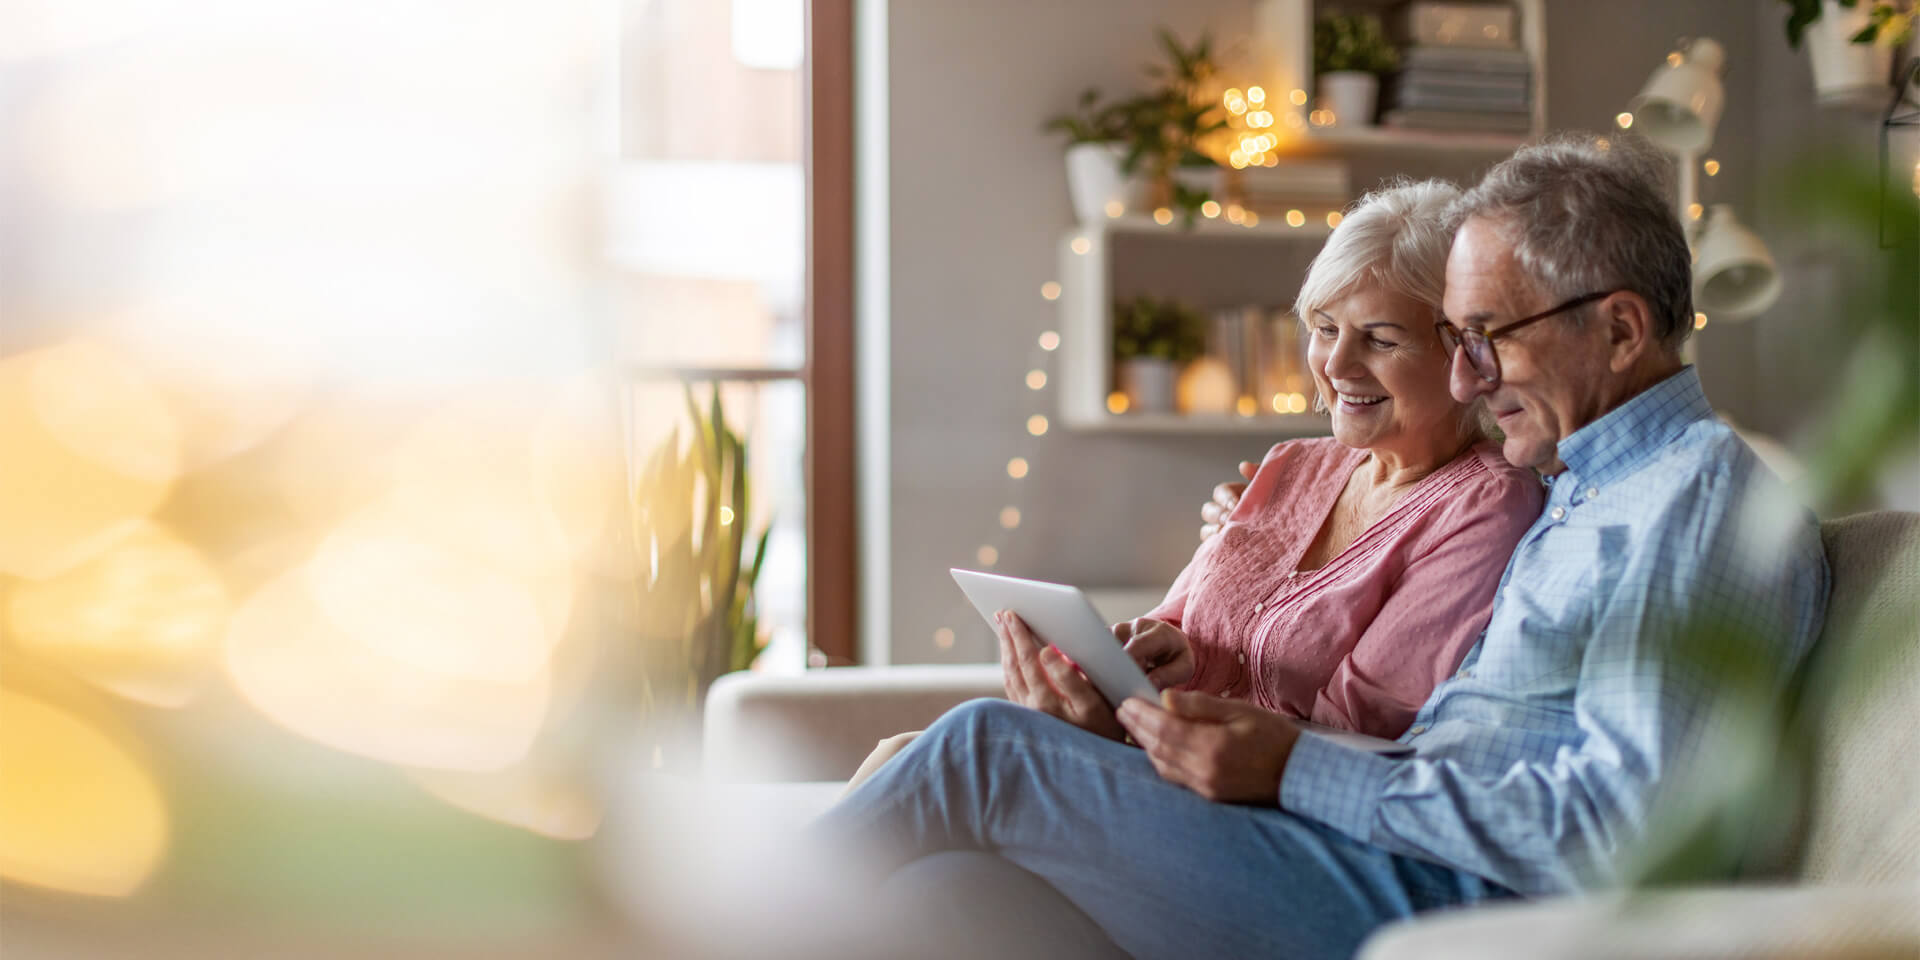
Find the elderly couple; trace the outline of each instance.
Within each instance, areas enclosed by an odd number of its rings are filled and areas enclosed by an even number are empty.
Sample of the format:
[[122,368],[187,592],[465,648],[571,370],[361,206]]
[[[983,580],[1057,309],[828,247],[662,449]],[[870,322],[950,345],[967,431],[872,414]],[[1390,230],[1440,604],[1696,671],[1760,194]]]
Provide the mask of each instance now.
[[[881,882],[864,901],[898,955],[1348,957],[1378,925],[1439,907],[1604,888],[1712,723],[1712,677],[1680,645],[1704,621],[1731,626],[1784,687],[1822,624],[1829,580],[1815,521],[1798,507],[1784,525],[1751,522],[1780,499],[1777,483],[1712,411],[1680,349],[1693,327],[1689,246],[1664,194],[1661,160],[1633,141],[1564,137],[1521,149],[1466,193],[1440,181],[1397,186],[1366,197],[1332,234],[1297,298],[1320,402],[1331,411],[1333,438],[1275,445],[1243,487],[1222,485],[1200,548],[1158,608],[1114,631],[1164,694],[1111,709],[1079,671],[1009,614],[997,625],[1010,700],[962,704],[882,765],[815,826],[817,836],[863,845]],[[1402,760],[1359,751],[1300,730],[1299,718],[1401,740],[1417,750]]]

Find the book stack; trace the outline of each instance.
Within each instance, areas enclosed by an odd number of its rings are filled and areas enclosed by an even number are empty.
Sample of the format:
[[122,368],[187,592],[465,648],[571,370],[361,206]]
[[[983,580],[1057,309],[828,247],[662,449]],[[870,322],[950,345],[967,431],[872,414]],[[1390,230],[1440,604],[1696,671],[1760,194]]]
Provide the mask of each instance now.
[[1401,52],[1401,70],[1388,82],[1382,123],[1389,127],[1432,131],[1524,134],[1531,130],[1532,65],[1527,53],[1518,46],[1515,34],[1515,9],[1509,4],[1418,2],[1403,6],[1394,20],[1396,31],[1407,45]]
[[1324,215],[1324,211],[1342,209],[1352,198],[1347,166],[1343,162],[1324,160],[1284,159],[1274,167],[1254,167],[1232,172],[1237,187],[1228,191],[1228,198],[1264,218],[1277,218],[1294,209],[1303,210],[1316,217]]

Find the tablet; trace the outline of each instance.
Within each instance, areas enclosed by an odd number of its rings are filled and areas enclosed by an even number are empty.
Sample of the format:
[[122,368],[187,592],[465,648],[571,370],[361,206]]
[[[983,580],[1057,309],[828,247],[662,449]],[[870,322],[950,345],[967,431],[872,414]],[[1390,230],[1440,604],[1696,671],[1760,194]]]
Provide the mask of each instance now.
[[[1125,650],[1082,592],[1074,586],[1029,580],[954,568],[949,572],[990,627],[998,610],[1010,610],[1019,615],[1039,639],[1058,648],[1084,672],[1107,701],[1116,708],[1128,697],[1137,696],[1159,705],[1160,695]],[[1389,757],[1409,756],[1416,750],[1410,745],[1306,721],[1293,721],[1305,731],[1350,748]]]
[[1073,586],[1021,579],[954,568],[950,572],[980,614],[992,625],[996,612],[1008,609],[1019,615],[1039,639],[1058,648],[1086,674],[1107,701],[1116,708],[1128,697],[1138,696],[1158,705],[1159,693],[1126,652],[1083,593]]

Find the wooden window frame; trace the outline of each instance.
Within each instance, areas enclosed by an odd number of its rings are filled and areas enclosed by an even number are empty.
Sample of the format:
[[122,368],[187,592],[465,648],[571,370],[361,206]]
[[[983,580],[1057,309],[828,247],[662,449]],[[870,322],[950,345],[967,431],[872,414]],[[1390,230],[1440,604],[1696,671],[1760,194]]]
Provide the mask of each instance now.
[[834,666],[858,661],[857,522],[855,503],[854,326],[854,29],[852,0],[807,0],[804,74],[806,242],[806,432],[808,641]]

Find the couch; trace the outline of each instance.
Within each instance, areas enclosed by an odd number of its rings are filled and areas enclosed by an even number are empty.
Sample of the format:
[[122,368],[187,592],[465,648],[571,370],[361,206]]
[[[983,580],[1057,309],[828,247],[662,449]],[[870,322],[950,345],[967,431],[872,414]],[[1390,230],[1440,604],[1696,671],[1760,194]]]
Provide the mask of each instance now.
[[[1790,849],[1765,851],[1765,865],[1731,885],[1636,894],[1558,898],[1429,914],[1390,926],[1376,933],[1361,953],[1369,960],[1468,957],[1920,957],[1920,514],[1882,511],[1822,523],[1822,536],[1834,578],[1829,617],[1808,668],[1815,677],[1837,678],[1844,697],[1808,699],[1802,717],[1817,745],[1811,790]],[[824,809],[878,739],[901,731],[924,728],[949,707],[970,698],[1003,695],[998,665],[828,669],[797,676],[730,675],[715,685],[707,703],[704,755],[708,777],[725,781],[813,783],[801,801]]]

